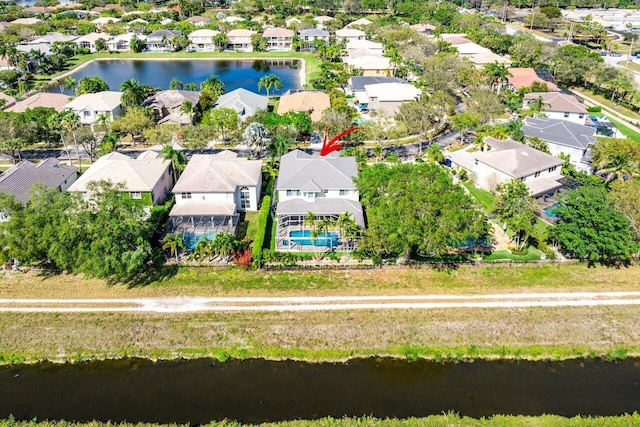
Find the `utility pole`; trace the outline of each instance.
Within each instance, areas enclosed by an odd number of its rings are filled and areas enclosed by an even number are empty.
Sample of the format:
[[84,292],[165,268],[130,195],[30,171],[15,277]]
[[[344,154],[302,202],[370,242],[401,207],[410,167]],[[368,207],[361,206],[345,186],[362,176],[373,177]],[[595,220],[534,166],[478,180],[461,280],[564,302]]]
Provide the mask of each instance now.
[[630,58],[632,54],[632,51],[635,38],[635,34],[634,33],[630,33],[632,34],[632,37],[630,46],[628,56],[627,54],[626,67],[628,68]]

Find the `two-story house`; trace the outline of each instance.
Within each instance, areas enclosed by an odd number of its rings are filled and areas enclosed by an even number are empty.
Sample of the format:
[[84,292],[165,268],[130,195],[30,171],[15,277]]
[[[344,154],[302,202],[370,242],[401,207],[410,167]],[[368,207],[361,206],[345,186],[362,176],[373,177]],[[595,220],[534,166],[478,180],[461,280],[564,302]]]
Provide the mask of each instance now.
[[357,99],[360,105],[366,105],[367,109],[374,111],[383,112],[391,116],[395,115],[399,110],[402,104],[420,99],[422,91],[411,84],[407,83],[376,83],[363,86],[366,91],[357,93]]
[[180,31],[176,30],[161,29],[150,33],[147,37],[147,49],[150,51],[162,52],[163,51],[173,51],[175,48],[174,44],[172,40],[176,37],[183,35]]
[[188,36],[190,43],[190,49],[197,51],[215,51],[216,46],[213,40],[216,35],[221,33],[218,31],[207,29],[201,29],[191,32]]
[[192,24],[196,27],[203,27],[210,24],[212,21],[212,19],[207,17],[199,16],[192,16],[188,18],[187,17],[187,22],[191,23]]
[[262,183],[262,161],[236,157],[238,155],[230,151],[224,151],[212,155],[194,154],[173,189],[176,202],[170,213],[168,233],[182,233],[186,246],[191,249],[205,236],[211,240],[217,232],[228,232],[235,233],[238,220],[239,212],[257,211]]
[[89,49],[91,53],[96,52],[96,40],[100,39],[104,40],[106,46],[106,41],[111,37],[107,34],[103,33],[99,33],[93,32],[95,33],[90,33],[82,36],[78,38],[73,42],[80,48]]
[[563,177],[561,173],[562,160],[531,147],[510,139],[499,140],[487,136],[484,141],[487,150],[474,152],[462,151],[453,152],[449,156],[452,167],[464,168],[477,186],[491,192],[495,192],[499,184],[515,179],[521,180],[527,185],[533,197],[540,197],[554,193],[564,185],[559,180]]
[[591,173],[593,170],[591,163],[591,149],[596,141],[595,136],[596,129],[591,127],[560,119],[546,118],[530,117],[525,120],[522,130],[526,137],[535,137],[547,143],[550,153],[555,156],[559,156],[562,153],[569,156],[571,162],[577,169]]
[[366,33],[360,30],[349,28],[342,28],[344,29],[337,30],[335,34],[338,41],[342,41],[349,42],[357,40],[366,40]]
[[307,48],[313,47],[315,40],[319,40],[325,43],[325,44],[329,44],[330,33],[326,30],[322,29],[304,29],[299,31],[299,35],[304,47]]
[[[276,215],[277,219],[276,249],[290,251],[307,251],[319,248],[330,250],[350,245],[340,229],[316,233],[311,229],[315,226],[310,222],[327,218],[337,220],[341,215],[349,214],[358,226],[364,226],[364,217],[358,191],[352,179],[359,174],[355,157],[340,157],[336,154],[325,156],[309,155],[297,149],[281,157],[279,176],[276,183],[277,199]],[[313,214],[314,218],[308,216]]]
[[156,93],[143,102],[141,106],[144,108],[152,108],[154,112],[158,124],[173,123],[171,124],[187,125],[191,124],[193,120],[193,112],[189,112],[183,111],[182,107],[185,101],[189,100],[193,108],[197,106],[200,96],[200,92],[196,91],[174,90],[165,90]]
[[79,96],[68,103],[64,106],[64,110],[69,110],[74,112],[79,116],[81,124],[93,125],[101,115],[106,114],[112,120],[123,114],[123,108],[121,102],[122,96],[122,92],[110,91],[103,91],[103,92],[84,94]]
[[541,92],[537,93],[529,93],[525,94],[523,102],[523,109],[528,110],[531,102],[536,99],[540,98],[543,104],[543,113],[545,117],[573,122],[579,125],[584,125],[586,121],[588,114],[586,107],[574,96],[557,92]]
[[123,34],[114,37],[106,42],[107,50],[112,51],[119,52],[123,52],[130,51],[131,47],[131,41],[134,37],[138,39],[146,42],[146,36],[142,34],[138,34],[131,32]]
[[253,48],[251,40],[251,37],[257,33],[256,31],[245,29],[235,29],[227,32],[227,48],[243,52],[252,52]]
[[280,28],[276,27],[266,29],[263,33],[263,37],[267,39],[267,50],[274,51],[288,51],[292,50],[293,37],[295,33],[295,31],[284,28]]
[[163,203],[173,187],[174,177],[172,161],[163,157],[160,153],[152,151],[145,151],[136,158],[132,158],[119,152],[113,152],[99,158],[69,187],[68,191],[80,193],[87,200],[94,197],[89,184],[95,182],[107,181],[119,186],[118,191],[127,194],[142,206],[149,207]]
[[247,90],[242,88],[240,88],[222,95],[217,100],[214,108],[229,108],[236,111],[240,120],[243,121],[256,113],[260,110],[268,110],[268,97]]

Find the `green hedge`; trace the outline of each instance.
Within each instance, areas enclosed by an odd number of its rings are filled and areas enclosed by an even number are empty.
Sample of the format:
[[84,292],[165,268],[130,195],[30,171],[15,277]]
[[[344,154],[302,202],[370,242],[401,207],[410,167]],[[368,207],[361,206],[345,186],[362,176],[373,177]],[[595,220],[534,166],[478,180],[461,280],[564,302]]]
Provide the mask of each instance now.
[[266,234],[271,203],[271,195],[267,195],[263,198],[261,207],[259,212],[257,229],[252,249],[253,266],[257,268],[261,267],[263,252],[263,247]]

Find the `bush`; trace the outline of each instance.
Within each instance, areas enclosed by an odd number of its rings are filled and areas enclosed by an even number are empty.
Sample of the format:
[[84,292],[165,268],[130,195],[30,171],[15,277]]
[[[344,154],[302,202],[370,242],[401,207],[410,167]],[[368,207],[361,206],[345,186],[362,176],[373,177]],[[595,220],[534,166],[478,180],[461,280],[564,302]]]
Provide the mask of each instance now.
[[590,106],[592,107],[588,107],[587,110],[590,113],[600,113],[601,111],[601,107],[599,106]]
[[261,207],[259,212],[257,229],[254,242],[253,241],[252,255],[254,267],[258,268],[262,265],[263,257],[263,248],[265,237],[267,233],[268,220],[270,211],[271,201],[271,196],[267,195],[263,198]]

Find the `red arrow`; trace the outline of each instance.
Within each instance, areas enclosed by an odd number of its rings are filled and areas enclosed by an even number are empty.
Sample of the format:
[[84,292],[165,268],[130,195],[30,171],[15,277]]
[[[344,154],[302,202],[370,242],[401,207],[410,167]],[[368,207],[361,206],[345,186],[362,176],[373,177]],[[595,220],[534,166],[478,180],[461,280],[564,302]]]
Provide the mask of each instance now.
[[339,150],[343,146],[338,142],[341,138],[350,133],[364,128],[360,126],[355,127],[351,128],[344,131],[327,142],[328,136],[328,127],[325,131],[325,135],[323,141],[323,145],[321,151],[321,156],[325,156],[331,153],[331,152]]

